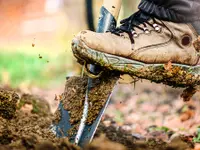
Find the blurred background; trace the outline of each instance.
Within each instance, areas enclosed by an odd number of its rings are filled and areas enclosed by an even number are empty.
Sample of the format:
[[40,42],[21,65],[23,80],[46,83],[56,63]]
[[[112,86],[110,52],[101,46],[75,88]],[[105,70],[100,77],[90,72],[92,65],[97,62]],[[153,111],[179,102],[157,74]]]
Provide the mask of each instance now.
[[[46,88],[52,86],[58,86],[64,83],[65,76],[79,73],[79,68],[74,67],[74,62],[71,51],[71,41],[74,35],[80,31],[88,28],[86,2],[85,0],[12,0],[0,0],[0,21],[1,19],[0,34],[0,84],[9,85],[14,87],[25,86],[34,86]],[[137,8],[135,3],[138,3],[139,1],[124,0],[124,5],[127,9],[122,8],[121,14],[121,18],[130,15],[131,12]],[[96,26],[99,10],[103,1],[93,0],[94,23]]]
[[[30,93],[39,95],[50,101],[52,112],[56,109],[58,102],[54,101],[54,97],[62,93],[65,85],[65,77],[71,75],[79,75],[81,66],[77,64],[72,55],[71,50],[71,39],[80,31],[89,28],[87,17],[86,0],[1,0],[0,3],[0,75],[0,87],[9,87],[19,89],[25,93]],[[114,123],[133,132],[144,133],[146,128],[153,125],[161,127],[166,126],[176,131],[185,132],[194,132],[200,123],[200,118],[198,117],[200,113],[200,103],[199,101],[200,95],[196,95],[191,102],[185,103],[180,99],[181,89],[173,89],[163,85],[153,84],[147,81],[139,82],[135,86],[131,84],[122,84],[117,87],[108,110],[106,112],[108,118],[113,118],[103,122],[106,124]],[[137,6],[140,0],[123,0],[123,4],[119,20],[130,15],[137,10]],[[92,0],[93,4],[92,6],[94,15],[94,27],[97,24],[99,11],[102,4],[102,0]]]

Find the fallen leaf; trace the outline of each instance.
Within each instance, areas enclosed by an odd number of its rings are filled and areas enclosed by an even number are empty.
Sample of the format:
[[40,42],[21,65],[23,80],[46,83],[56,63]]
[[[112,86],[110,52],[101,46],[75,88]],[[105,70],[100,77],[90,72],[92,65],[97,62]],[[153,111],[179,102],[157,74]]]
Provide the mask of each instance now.
[[61,100],[62,99],[62,95],[59,95],[59,100]]
[[172,68],[172,64],[171,60],[166,64],[164,64],[164,69],[170,71]]
[[194,118],[195,112],[191,110],[189,110],[185,112],[180,116],[180,120],[183,122],[188,120],[192,118],[193,116]]

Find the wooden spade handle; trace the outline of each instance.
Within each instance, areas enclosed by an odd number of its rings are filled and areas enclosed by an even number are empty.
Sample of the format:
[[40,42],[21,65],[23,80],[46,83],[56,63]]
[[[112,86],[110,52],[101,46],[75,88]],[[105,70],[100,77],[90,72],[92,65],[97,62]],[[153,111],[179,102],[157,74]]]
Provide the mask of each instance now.
[[122,2],[122,0],[104,0],[103,5],[114,17],[117,21],[119,14],[121,8]]

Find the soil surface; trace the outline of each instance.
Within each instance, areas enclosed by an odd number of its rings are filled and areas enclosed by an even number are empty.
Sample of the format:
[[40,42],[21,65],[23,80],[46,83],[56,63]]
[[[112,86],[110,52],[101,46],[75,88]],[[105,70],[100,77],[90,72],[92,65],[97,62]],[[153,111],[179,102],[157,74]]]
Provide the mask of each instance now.
[[[49,113],[41,113],[41,109],[45,108],[49,108],[48,104],[42,98],[38,98],[38,96],[28,95],[25,96],[28,104],[24,104],[24,98],[23,93],[20,99],[19,98],[15,92],[11,91],[3,90],[2,93],[15,93],[7,102],[14,103],[17,99],[17,104],[15,108],[18,108],[14,113],[12,118],[5,117],[7,112],[1,113],[0,120],[0,149],[34,149],[38,150],[49,149],[55,150],[60,149],[75,150],[82,149],[68,142],[67,138],[58,139],[51,131],[50,128],[52,121],[56,117]],[[193,145],[190,137],[169,134],[169,139],[168,141],[158,138],[158,136],[152,136],[151,138],[143,137],[140,135],[134,135],[130,132],[128,132],[115,124],[106,124],[105,121],[107,120],[111,121],[112,119],[105,117],[103,123],[99,127],[95,136],[94,141],[90,144],[84,147],[83,149],[88,150],[108,150],[115,149],[119,150],[132,149],[140,150],[153,149],[158,150],[166,149],[164,150],[183,149],[192,149]],[[12,105],[7,105],[8,110],[14,106]],[[38,111],[32,111],[35,109],[34,106],[37,106]],[[0,109],[4,107],[4,105],[0,105]],[[155,135],[155,131],[150,134]],[[45,110],[50,111],[51,110]]]

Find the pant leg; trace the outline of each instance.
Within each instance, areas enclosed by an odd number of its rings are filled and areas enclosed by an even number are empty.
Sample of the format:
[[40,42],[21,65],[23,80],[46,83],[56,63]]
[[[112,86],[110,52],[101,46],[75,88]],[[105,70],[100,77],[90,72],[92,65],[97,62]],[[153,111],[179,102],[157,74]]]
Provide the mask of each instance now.
[[156,17],[160,19],[165,20],[176,22],[185,22],[200,21],[200,0],[142,0],[140,3],[138,8],[142,11],[148,14]]

